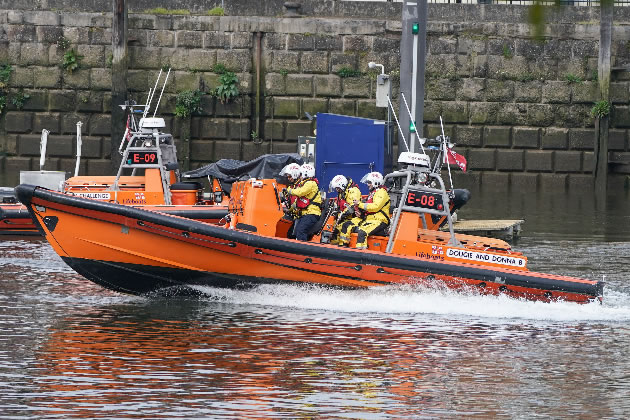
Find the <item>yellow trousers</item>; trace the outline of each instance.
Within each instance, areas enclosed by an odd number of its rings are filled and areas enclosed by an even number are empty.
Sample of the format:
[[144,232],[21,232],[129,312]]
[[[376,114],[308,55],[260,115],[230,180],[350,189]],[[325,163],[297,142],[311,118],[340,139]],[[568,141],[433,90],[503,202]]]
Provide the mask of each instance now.
[[349,244],[350,240],[350,235],[353,231],[353,229],[359,225],[363,220],[359,217],[354,217],[344,221],[336,226],[338,242],[339,245],[345,245]]
[[356,248],[363,249],[367,248],[367,239],[369,235],[381,235],[385,233],[388,225],[378,220],[370,220],[362,221],[357,227],[357,235],[358,233]]

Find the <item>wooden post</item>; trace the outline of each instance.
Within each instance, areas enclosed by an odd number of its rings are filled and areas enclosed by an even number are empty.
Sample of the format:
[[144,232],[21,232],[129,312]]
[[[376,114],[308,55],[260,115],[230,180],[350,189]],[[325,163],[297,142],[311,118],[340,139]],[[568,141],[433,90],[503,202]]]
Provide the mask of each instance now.
[[112,100],[111,123],[111,167],[114,174],[116,173],[119,167],[121,159],[118,149],[125,130],[125,110],[121,109],[120,105],[123,105],[127,99],[127,79],[128,61],[127,38],[128,13],[127,8],[127,0],[113,0],[112,41]]
[[[598,76],[600,95],[600,100],[610,102],[610,95],[609,95],[611,71],[611,41],[612,35],[613,1],[601,1],[600,6],[600,34],[598,68]],[[595,163],[594,174],[596,191],[606,192],[608,167],[608,133],[609,115],[599,119],[596,124]]]

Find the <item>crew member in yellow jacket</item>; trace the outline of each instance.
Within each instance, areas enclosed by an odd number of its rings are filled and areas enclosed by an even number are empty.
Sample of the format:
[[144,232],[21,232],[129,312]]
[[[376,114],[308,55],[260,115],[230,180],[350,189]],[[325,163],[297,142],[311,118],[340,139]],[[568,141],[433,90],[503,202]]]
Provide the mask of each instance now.
[[315,170],[313,166],[309,164],[305,164],[301,166],[301,179],[296,187],[287,188],[287,193],[298,198],[294,202],[298,216],[294,224],[294,234],[297,240],[302,241],[308,241],[309,232],[318,221],[322,213],[322,198],[319,189],[318,181],[315,177]]
[[[284,218],[290,220],[291,224],[287,233],[287,238],[292,239],[296,239],[293,233],[295,221],[298,217],[297,207],[295,206],[296,196],[289,195],[286,189],[283,189],[282,194],[286,206]],[[299,185],[301,178],[301,165],[294,163],[290,163],[282,169],[279,175],[287,178],[289,188],[294,188]]]
[[354,201],[359,210],[363,211],[365,215],[363,219],[359,224],[356,229],[358,235],[356,249],[367,249],[367,239],[369,235],[385,235],[390,222],[390,198],[383,184],[384,180],[382,174],[378,172],[369,172],[360,181],[367,184],[370,191],[370,194],[365,202]]
[[336,202],[340,213],[337,219],[334,236],[330,244],[336,244],[340,246],[346,246],[350,240],[350,232],[363,220],[359,217],[355,216],[354,205],[354,201],[361,201],[361,193],[358,187],[351,179],[349,181],[344,175],[337,175],[331,181],[329,185],[329,192],[337,191],[337,197]]

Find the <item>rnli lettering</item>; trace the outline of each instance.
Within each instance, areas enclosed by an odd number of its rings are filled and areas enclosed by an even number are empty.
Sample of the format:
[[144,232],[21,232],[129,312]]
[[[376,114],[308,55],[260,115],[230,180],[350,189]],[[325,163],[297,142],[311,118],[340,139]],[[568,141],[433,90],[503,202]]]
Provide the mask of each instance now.
[[457,249],[448,249],[447,254],[448,257],[489,263],[503,265],[518,267],[525,267],[525,260],[521,258],[499,255],[476,252]]
[[122,202],[122,204],[135,205],[144,205],[146,204],[146,200],[128,199],[123,199]]
[[73,195],[83,197],[83,198],[87,198],[99,200],[109,200],[111,197],[110,193],[83,193],[77,192],[79,193],[73,193]]
[[444,256],[442,255],[435,255],[420,251],[421,252],[416,252],[416,256],[422,258],[430,260],[444,261]]
[[147,203],[146,198],[144,194],[144,192],[135,192],[134,194],[134,198],[125,198],[121,200],[122,205],[123,204],[132,205],[146,205]]

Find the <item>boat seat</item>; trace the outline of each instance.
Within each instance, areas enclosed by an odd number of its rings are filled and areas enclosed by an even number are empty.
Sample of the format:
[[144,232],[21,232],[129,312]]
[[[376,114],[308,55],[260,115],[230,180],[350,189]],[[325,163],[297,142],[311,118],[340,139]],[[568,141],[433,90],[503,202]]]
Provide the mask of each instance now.
[[170,189],[173,190],[199,190],[203,188],[201,183],[197,182],[179,182],[171,184]]
[[310,240],[322,230],[322,228],[326,222],[329,208],[331,204],[331,200],[323,200],[323,206],[321,214],[317,222],[313,226],[310,230],[308,234],[308,239]]

